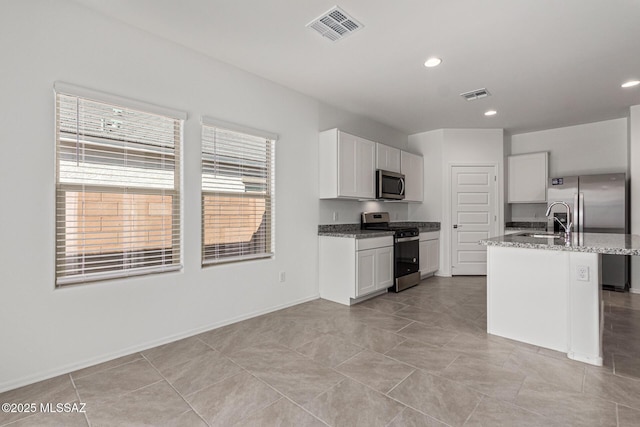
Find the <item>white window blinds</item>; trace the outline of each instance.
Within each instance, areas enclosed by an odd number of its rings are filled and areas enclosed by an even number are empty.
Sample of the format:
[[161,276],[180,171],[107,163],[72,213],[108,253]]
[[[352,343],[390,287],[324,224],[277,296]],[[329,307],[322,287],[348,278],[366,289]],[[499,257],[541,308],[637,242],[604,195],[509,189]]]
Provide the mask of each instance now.
[[274,252],[274,152],[275,135],[258,132],[247,133],[231,126],[220,126],[211,121],[203,120],[202,141],[202,265],[224,262],[228,262],[273,256]]
[[56,285],[62,285],[174,270],[181,268],[180,179],[180,152],[182,129],[182,120],[122,106],[58,92],[56,101]]

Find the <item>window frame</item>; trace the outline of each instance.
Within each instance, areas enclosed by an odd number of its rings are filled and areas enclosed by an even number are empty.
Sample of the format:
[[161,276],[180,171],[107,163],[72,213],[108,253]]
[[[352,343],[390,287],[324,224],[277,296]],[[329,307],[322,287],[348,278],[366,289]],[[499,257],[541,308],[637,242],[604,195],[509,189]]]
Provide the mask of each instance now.
[[[182,270],[184,253],[183,242],[184,217],[183,212],[183,171],[184,123],[187,118],[187,113],[143,102],[109,94],[61,82],[55,82],[54,87],[55,162],[54,199],[54,275],[55,288],[64,288],[69,286],[144,275],[178,271]],[[61,159],[60,155],[63,143],[58,99],[59,95],[67,96],[109,105],[115,108],[121,108],[164,117],[174,121],[174,133],[176,137],[173,144],[173,185],[171,189],[134,186],[102,185],[90,183],[69,183],[61,182]],[[59,222],[58,210],[60,206],[66,206],[66,197],[69,192],[75,192],[79,194],[95,193],[123,195],[127,194],[140,195],[171,196],[171,218],[178,221],[177,225],[171,224],[171,252],[175,258],[170,263],[157,265],[145,265],[138,267],[125,268],[89,273],[84,272],[67,276],[59,273],[59,268],[68,268],[69,265],[59,264],[59,244],[65,249],[67,236],[66,221]],[[137,262],[151,264],[146,260],[126,260],[131,251],[114,252],[114,257],[122,257],[122,265],[131,265]],[[100,137],[88,137],[87,142],[100,146]],[[119,150],[113,149],[114,153],[119,154]],[[140,253],[146,250],[133,251]],[[159,248],[160,252],[167,248]],[[148,249],[152,252],[156,249]]]
[[[276,209],[275,205],[276,193],[276,144],[278,140],[278,134],[205,116],[201,117],[201,135],[200,158],[201,173],[200,177],[201,203],[201,266],[204,267],[249,261],[269,259],[273,259],[276,254],[275,235]],[[205,162],[204,155],[204,134],[206,128],[217,129],[243,134],[247,136],[265,139],[267,157],[268,161],[266,180],[266,191],[264,195],[245,193],[206,191],[203,186],[204,166]],[[267,237],[265,245],[269,250],[261,253],[211,258],[206,257],[205,238],[205,195],[226,194],[230,196],[237,194],[242,194],[241,198],[257,198],[265,200],[265,210],[268,210],[270,216],[269,220]]]

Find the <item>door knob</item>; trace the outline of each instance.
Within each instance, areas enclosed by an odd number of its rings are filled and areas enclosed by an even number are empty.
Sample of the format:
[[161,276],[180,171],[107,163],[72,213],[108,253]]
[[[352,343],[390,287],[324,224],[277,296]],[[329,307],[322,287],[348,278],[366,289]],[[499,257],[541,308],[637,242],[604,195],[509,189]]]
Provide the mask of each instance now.
[[455,223],[453,226],[454,229],[457,229],[458,227],[457,223],[456,225]]

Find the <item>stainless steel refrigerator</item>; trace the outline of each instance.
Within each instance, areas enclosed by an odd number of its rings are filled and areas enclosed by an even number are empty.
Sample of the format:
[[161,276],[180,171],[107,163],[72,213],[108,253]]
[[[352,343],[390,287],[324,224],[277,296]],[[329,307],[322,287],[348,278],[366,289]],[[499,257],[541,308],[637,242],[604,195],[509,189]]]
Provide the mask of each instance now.
[[[601,233],[614,233],[629,234],[628,184],[624,173],[612,174],[557,177],[549,180],[547,192],[547,202],[562,201],[566,202],[571,208],[574,232]],[[628,290],[629,284],[629,256],[609,255],[602,255],[602,279],[604,287],[620,291]],[[547,224],[547,230],[557,232],[562,230],[552,217],[556,217],[566,225],[566,208],[561,205],[555,205],[549,217]]]

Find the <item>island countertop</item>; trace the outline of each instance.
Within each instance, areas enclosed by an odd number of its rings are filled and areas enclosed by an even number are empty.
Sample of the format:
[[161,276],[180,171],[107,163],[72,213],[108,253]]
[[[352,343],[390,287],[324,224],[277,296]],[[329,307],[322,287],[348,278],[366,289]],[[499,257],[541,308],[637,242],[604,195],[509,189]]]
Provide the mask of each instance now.
[[500,236],[487,239],[480,240],[479,244],[486,246],[493,246],[561,251],[582,252],[617,255],[640,255],[640,236],[628,234],[590,233],[573,233],[571,243],[565,244],[564,238],[543,238],[526,236],[527,233],[520,233]]

